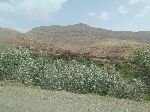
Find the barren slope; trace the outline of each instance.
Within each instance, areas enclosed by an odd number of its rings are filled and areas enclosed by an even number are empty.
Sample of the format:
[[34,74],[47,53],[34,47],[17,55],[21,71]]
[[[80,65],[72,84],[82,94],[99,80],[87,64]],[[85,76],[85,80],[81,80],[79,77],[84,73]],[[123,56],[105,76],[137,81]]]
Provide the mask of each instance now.
[[116,59],[123,59],[131,55],[133,50],[138,46],[146,46],[143,44],[150,44],[150,32],[140,32],[120,31],[114,31],[91,27],[85,24],[80,23],[80,24],[71,25],[67,26],[46,26],[35,28],[28,32],[26,34],[30,36],[37,37],[37,39],[41,40],[48,43],[53,44],[59,48],[70,51],[75,53],[86,54],[87,54],[92,57],[101,58],[105,58],[113,60]]
[[[123,59],[131,55],[133,50],[138,46],[145,46],[144,44],[150,45],[150,32],[127,32],[129,31],[124,32],[114,31],[91,27],[85,24],[80,23],[80,24],[65,26],[61,26],[55,25],[47,27],[47,26],[43,27],[35,28],[25,34],[20,33],[16,31],[8,29],[4,29],[0,28],[0,44],[1,46],[6,45],[6,46],[13,45],[19,45],[24,46],[35,52],[39,52],[43,53],[43,50],[46,54],[50,55],[68,58],[66,56],[70,55],[79,57],[83,57],[86,53],[86,57],[90,57],[99,58],[105,58],[113,60],[116,59]],[[81,54],[83,56],[78,56]],[[72,54],[75,53],[77,54]]]
[[0,43],[9,44],[13,44],[17,43],[16,38],[18,34],[22,34],[14,30],[2,28],[0,28]]
[[60,42],[60,43],[64,42],[66,43],[71,42],[76,43],[76,42],[85,44],[86,43],[92,43],[104,38],[112,38],[123,39],[127,39],[134,40],[146,43],[150,43],[150,32],[148,31],[133,32],[129,31],[115,31],[107,30],[99,28],[91,27],[85,24],[81,23],[79,24],[72,25],[66,26],[60,26],[56,25],[50,26],[44,26],[36,28],[34,28],[30,31],[25,34],[27,34],[33,36],[38,37],[38,39],[44,40],[50,42]]
[[9,29],[1,28],[0,29],[0,48],[12,47],[13,46],[17,45],[17,36],[20,35],[21,35],[21,33],[17,31]]

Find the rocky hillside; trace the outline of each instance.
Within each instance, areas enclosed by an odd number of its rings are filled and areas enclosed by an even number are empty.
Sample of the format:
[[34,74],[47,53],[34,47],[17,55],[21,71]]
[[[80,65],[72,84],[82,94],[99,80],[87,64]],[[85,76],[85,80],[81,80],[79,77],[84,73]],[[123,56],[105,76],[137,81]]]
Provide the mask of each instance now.
[[150,44],[150,32],[129,32],[105,30],[105,29],[91,27],[85,24],[80,23],[80,24],[65,26],[60,26],[56,25],[50,26],[44,26],[37,28],[35,28],[28,32],[24,34],[13,30],[0,28],[0,47],[4,45],[7,46],[11,45],[16,45],[23,46],[28,48],[35,53],[44,53],[49,55],[50,56],[68,58],[81,58],[86,57],[99,58],[103,58],[112,60],[117,59],[124,59],[132,54],[132,52],[136,47],[141,46],[145,46],[145,43]]
[[81,54],[85,55],[89,57],[98,58],[103,58],[112,60],[117,59],[124,59],[130,57],[131,54],[132,56],[132,51],[137,48],[135,47],[144,46],[144,44],[150,44],[150,32],[146,32],[142,31],[140,32],[120,31],[114,31],[91,27],[85,24],[80,23],[80,24],[71,25],[67,26],[60,26],[56,25],[50,26],[44,26],[32,29],[32,30],[26,33],[29,36],[35,37],[39,40],[43,41],[47,43],[52,44],[57,48],[64,49],[62,50],[67,50],[67,55],[69,50],[73,53]]
[[38,37],[38,39],[41,39],[50,42],[55,42],[59,43],[66,42],[80,43],[84,44],[87,43],[91,43],[96,42],[101,39],[105,38],[109,38],[126,39],[135,40],[140,42],[149,43],[150,43],[150,32],[148,31],[133,32],[129,31],[116,31],[106,30],[104,29],[91,27],[85,24],[80,23],[80,24],[71,25],[67,26],[60,26],[56,25],[50,26],[43,26],[36,28],[34,28],[30,31],[25,34],[33,36]]

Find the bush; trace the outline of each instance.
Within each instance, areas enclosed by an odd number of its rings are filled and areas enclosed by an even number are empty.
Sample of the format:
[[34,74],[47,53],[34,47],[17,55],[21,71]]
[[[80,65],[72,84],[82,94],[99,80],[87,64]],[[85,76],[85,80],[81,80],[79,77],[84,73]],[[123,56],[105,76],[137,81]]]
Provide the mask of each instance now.
[[10,80],[16,80],[21,82],[27,85],[38,85],[40,80],[39,77],[42,73],[43,75],[42,69],[43,69],[45,64],[44,63],[45,60],[42,58],[33,59],[30,54],[28,50],[26,49],[18,48],[20,49],[9,49],[4,52],[1,53],[0,58],[0,75],[1,73],[0,79]]
[[132,59],[132,63],[136,65],[132,68],[135,69],[136,73],[136,77],[142,79],[148,87],[148,91],[150,92],[150,50],[149,48],[147,49],[138,48],[135,52],[133,57]]
[[0,77],[1,79],[12,80],[16,80],[22,82],[23,84],[30,85],[40,86],[43,89],[60,90],[64,90],[72,92],[85,94],[86,93],[92,93],[102,95],[107,95],[114,96],[118,98],[127,98],[137,100],[141,99],[143,96],[144,87],[143,83],[137,80],[132,81],[132,83],[129,83],[121,78],[119,73],[117,73],[113,67],[110,69],[106,69],[108,68],[101,67],[93,63],[86,65],[80,62],[74,60],[70,61],[66,61],[61,59],[57,60],[49,60],[43,57],[41,59],[40,57],[32,58],[32,57],[27,49],[23,49],[19,48],[21,49],[10,49],[0,54],[0,72],[1,76]]
[[23,63],[27,60],[30,59],[30,55],[28,51],[25,49],[19,49],[21,50],[13,49],[9,49],[1,53],[0,58],[0,69],[1,79],[12,80],[12,79],[16,79],[16,70],[17,70],[19,65],[22,63]]
[[72,61],[69,63],[64,63],[66,62],[62,60],[59,60],[55,61],[53,62],[55,63],[46,65],[46,69],[44,76],[45,79],[41,82],[43,82],[42,87],[45,89],[65,90],[68,91],[82,93],[92,93],[102,95],[107,95],[114,96],[118,98],[127,98],[136,100],[140,100],[143,96],[144,91],[144,87],[145,87],[143,83],[137,80],[133,80],[130,84],[126,81],[122,79],[118,73],[112,69],[113,70],[109,70],[105,68],[101,68],[97,66],[92,64],[88,67],[79,63],[76,61]]
[[145,89],[145,85],[140,81],[135,79],[131,82],[133,83],[130,83],[126,81],[121,82],[119,81],[114,83],[116,84],[112,84],[108,93],[108,95],[113,96],[118,98],[122,98],[136,100],[138,101],[142,99],[145,94],[144,95]]
[[41,82],[42,75],[44,74],[45,60],[41,58],[37,58],[36,60],[32,58],[28,58],[30,59],[26,60],[19,65],[17,70],[16,71],[17,80],[20,81],[25,84],[28,85],[40,86]]

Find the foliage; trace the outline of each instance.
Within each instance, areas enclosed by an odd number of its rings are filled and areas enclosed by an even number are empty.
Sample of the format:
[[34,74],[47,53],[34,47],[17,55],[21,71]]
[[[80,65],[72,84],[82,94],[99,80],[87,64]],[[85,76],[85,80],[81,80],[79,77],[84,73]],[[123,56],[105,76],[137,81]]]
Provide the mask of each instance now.
[[18,50],[16,49],[8,49],[8,50],[1,52],[0,59],[0,69],[1,79],[9,79],[11,80],[16,78],[16,73],[15,73],[18,68],[19,65],[29,59],[30,59],[30,55],[28,51],[25,49]]
[[132,68],[134,68],[136,72],[136,77],[140,78],[144,81],[147,86],[148,86],[150,92],[150,50],[149,48],[145,49],[139,48],[135,51],[133,58],[132,59],[132,63],[136,65]]
[[135,71],[130,63],[116,63],[115,66],[115,68],[119,73],[122,78],[127,80],[131,80],[137,78],[136,75],[136,71]]
[[144,90],[144,85],[141,81],[137,80],[134,80],[130,83],[121,78],[119,73],[115,71],[114,67],[109,68],[105,67],[101,67],[96,64],[92,63],[90,65],[89,61],[87,66],[86,63],[85,63],[74,60],[68,60],[68,61],[60,59],[58,60],[53,60],[47,59],[43,57],[39,57],[33,58],[30,54],[28,50],[20,48],[21,49],[9,49],[4,52],[3,51],[0,55],[0,79],[2,80],[6,79],[7,80],[17,80],[27,85],[32,85],[39,86],[43,89],[60,90],[64,90],[72,92],[85,94],[86,93],[90,93],[102,95],[107,95],[114,96],[118,98],[127,98],[136,100],[140,100],[143,96]]

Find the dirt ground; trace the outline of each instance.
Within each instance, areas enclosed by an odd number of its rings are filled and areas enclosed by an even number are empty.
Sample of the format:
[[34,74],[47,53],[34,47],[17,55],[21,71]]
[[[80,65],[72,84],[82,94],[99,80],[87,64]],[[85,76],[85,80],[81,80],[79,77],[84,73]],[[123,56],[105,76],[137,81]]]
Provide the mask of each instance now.
[[93,95],[85,95],[70,93],[62,91],[50,91],[42,90],[37,87],[27,87],[15,82],[5,81],[1,82],[0,83],[0,112],[150,112],[150,103],[142,102],[138,102],[127,100],[101,96]]

